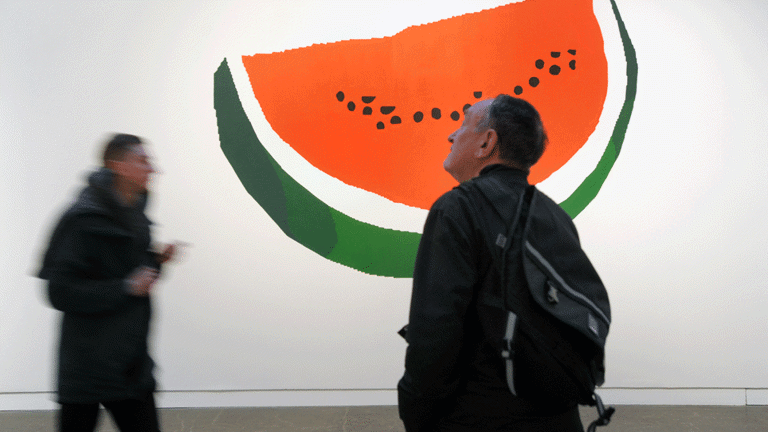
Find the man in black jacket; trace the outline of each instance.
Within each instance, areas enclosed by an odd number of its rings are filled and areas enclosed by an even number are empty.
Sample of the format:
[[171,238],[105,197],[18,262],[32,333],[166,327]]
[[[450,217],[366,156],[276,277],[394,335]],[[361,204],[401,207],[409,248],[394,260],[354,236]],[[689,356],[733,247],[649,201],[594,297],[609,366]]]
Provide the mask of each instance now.
[[[472,198],[466,191],[470,188],[457,187],[440,197],[431,208],[427,218],[415,265],[409,322],[406,335],[408,344],[404,375],[398,385],[399,411],[407,432],[454,431],[458,432],[517,431],[568,432],[583,431],[576,401],[564,405],[550,406],[513,396],[507,385],[503,361],[483,333],[480,316],[484,311],[476,305],[480,287],[498,280],[480,223],[475,215],[484,215],[491,211],[490,204]],[[480,181],[494,176],[518,194],[524,194],[530,167],[542,156],[546,143],[546,135],[538,112],[528,102],[506,95],[481,101],[466,110],[463,125],[448,137],[452,149],[444,162],[444,167],[459,183]],[[519,270],[511,269],[512,281],[522,282]]]
[[148,353],[147,340],[149,332],[151,308],[150,295],[154,284],[159,277],[161,264],[171,259],[176,247],[170,244],[162,253],[151,252],[150,223],[144,212],[147,201],[147,183],[154,170],[141,140],[134,135],[116,134],[106,145],[103,158],[104,166],[89,176],[88,183],[75,202],[64,214],[55,228],[39,274],[47,283],[49,299],[53,307],[63,312],[58,359],[57,390],[60,409],[58,417],[60,431],[93,431],[97,422],[100,403],[109,411],[121,431],[159,431],[154,395],[153,362]]

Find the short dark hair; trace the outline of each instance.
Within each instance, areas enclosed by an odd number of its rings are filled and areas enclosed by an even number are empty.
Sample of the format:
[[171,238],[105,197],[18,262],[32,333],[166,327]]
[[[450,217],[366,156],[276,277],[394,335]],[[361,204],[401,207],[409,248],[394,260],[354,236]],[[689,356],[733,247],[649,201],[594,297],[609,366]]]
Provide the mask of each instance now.
[[106,166],[107,161],[112,160],[123,160],[125,153],[132,150],[132,146],[143,144],[143,142],[138,136],[127,134],[114,134],[109,140],[105,146],[103,156],[104,165]]
[[546,133],[538,111],[527,101],[504,94],[500,94],[493,101],[487,111],[485,118],[479,123],[478,127],[485,127],[495,130],[498,137],[500,159],[521,165],[527,170],[540,159],[548,142]]

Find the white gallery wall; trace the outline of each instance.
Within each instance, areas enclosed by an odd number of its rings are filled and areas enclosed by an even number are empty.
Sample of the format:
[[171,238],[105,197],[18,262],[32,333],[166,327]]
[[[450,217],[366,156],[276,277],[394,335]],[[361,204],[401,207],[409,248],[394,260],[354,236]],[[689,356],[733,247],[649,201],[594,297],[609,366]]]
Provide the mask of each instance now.
[[[182,240],[191,244],[157,287],[152,342],[162,406],[395,404],[395,386],[402,373],[405,343],[395,332],[407,321],[411,280],[371,276],[327,260],[286,237],[243,187],[220,149],[213,99],[213,74],[227,55],[272,52],[324,42],[391,35],[407,27],[500,5],[506,1],[107,1],[54,1],[4,0],[0,3],[0,330],[0,409],[52,409],[58,313],[47,305],[42,284],[34,275],[53,222],[83,184],[84,175],[98,163],[98,151],[107,132],[128,132],[147,138],[161,173],[154,181],[150,212],[158,242]],[[602,392],[611,403],[768,404],[768,318],[768,120],[768,4],[758,0],[616,1],[638,56],[637,98],[620,156],[596,199],[575,219],[584,246],[610,290],[613,322],[607,348],[607,380]],[[617,29],[605,30],[605,38],[617,37]],[[602,11],[608,0],[594,0]]]

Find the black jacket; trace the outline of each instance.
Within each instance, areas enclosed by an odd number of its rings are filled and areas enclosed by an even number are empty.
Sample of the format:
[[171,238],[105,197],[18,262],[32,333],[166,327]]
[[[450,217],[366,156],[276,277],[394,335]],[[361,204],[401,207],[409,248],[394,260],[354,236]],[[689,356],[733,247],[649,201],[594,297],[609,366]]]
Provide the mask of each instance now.
[[[579,431],[583,430],[575,403],[566,409],[535,405],[512,395],[507,387],[503,363],[498,353],[485,339],[480,323],[479,313],[491,313],[478,307],[476,299],[481,286],[498,281],[498,274],[484,240],[483,224],[475,215],[493,211],[486,200],[474,197],[468,185],[460,185],[439,198],[431,208],[426,221],[415,264],[409,323],[406,336],[408,344],[404,375],[398,385],[400,416],[408,432],[435,431]],[[499,165],[487,167],[472,182],[482,182],[488,176],[494,176],[522,195],[528,185],[526,172]],[[510,269],[510,281],[522,277],[519,269]]]
[[58,398],[60,403],[83,403],[140,398],[156,388],[152,372],[154,363],[149,356],[147,346],[151,312],[150,298],[129,296],[125,280],[132,271],[142,265],[159,268],[156,256],[150,249],[150,222],[145,215],[146,193],[142,196],[137,205],[131,208],[120,205],[112,189],[113,173],[103,167],[89,176],[88,185],[80,194],[77,200],[64,214],[55,228],[39,274],[40,278],[48,281],[48,296],[53,307],[64,312],[62,320],[58,364]]

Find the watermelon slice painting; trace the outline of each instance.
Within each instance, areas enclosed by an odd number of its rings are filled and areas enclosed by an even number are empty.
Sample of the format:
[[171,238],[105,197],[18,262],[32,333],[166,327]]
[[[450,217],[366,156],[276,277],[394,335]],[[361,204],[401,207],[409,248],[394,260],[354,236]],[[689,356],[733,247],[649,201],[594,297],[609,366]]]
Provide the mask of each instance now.
[[[568,177],[569,193],[560,205],[575,218],[596,196],[619,155],[633,107],[637,80],[637,64],[633,47],[614,0],[610,0],[614,30],[618,29],[626,86],[609,96],[609,68],[601,24],[594,14],[592,1],[527,0],[412,27],[387,37],[340,41],[270,53],[226,57],[214,75],[214,99],[221,149],[246,190],[287,236],[331,261],[377,276],[411,277],[420,234],[414,230],[361,220],[318,196],[299,172],[317,171],[345,185],[376,197],[391,207],[425,211],[442,194],[457,184],[441,167],[450,147],[446,137],[460,126],[464,110],[474,102],[504,93],[524,98],[539,109],[551,142],[540,161],[532,169],[528,180],[533,184],[555,182],[559,172],[573,171],[574,160],[579,160],[579,177]],[[281,152],[301,161],[304,168],[287,167]],[[584,164],[587,147],[600,149],[597,159]],[[607,100],[620,100],[618,113],[606,114]],[[275,141],[283,143],[283,149],[267,143]],[[607,142],[595,143],[597,137],[608,137]]]

